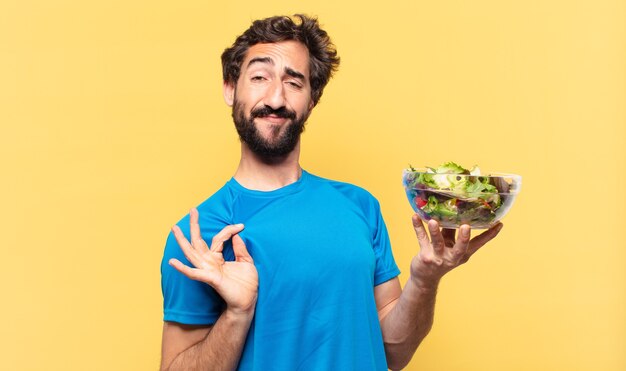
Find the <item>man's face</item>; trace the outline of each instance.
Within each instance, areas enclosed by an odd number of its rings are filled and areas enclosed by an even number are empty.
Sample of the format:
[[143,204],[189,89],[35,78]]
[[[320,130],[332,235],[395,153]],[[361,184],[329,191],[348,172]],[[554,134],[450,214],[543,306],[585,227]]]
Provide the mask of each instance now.
[[311,90],[309,78],[309,56],[307,48],[301,43],[293,41],[285,41],[271,44],[256,44],[249,49],[241,67],[241,72],[236,87],[225,86],[225,99],[233,108],[233,118],[241,140],[254,152],[262,157],[273,158],[288,155],[298,143],[306,121],[314,105],[311,96]]

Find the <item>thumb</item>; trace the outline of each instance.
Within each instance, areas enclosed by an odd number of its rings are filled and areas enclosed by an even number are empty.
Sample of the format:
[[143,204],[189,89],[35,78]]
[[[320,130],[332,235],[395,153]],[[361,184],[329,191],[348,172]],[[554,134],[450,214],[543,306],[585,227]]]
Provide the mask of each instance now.
[[244,262],[253,263],[253,259],[248,252],[243,240],[238,234],[234,234],[232,238],[232,242],[233,250],[235,256],[235,260],[239,262]]

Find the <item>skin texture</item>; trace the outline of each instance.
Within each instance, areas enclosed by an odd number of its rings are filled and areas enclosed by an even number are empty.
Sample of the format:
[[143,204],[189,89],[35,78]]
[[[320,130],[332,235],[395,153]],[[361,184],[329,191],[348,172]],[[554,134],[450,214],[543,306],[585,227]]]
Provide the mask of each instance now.
[[[256,46],[257,51],[266,55],[258,55],[247,60],[246,68],[234,91],[230,91],[230,85],[225,85],[229,92],[226,103],[233,107],[233,119],[241,140],[254,153],[267,160],[276,160],[292,152],[298,142],[312,107],[309,97],[311,93],[307,76],[303,72],[308,70],[307,65],[301,65],[296,61],[297,67],[285,64],[281,54],[295,48],[299,55],[306,54],[308,59],[308,51],[298,43],[290,42],[284,47],[280,44],[260,44]],[[283,76],[275,74],[274,67],[283,72]],[[246,102],[257,102],[252,108],[246,106]],[[242,94],[235,95],[235,91]]]
[[[240,77],[236,85],[225,83],[223,88],[225,103],[234,108],[234,116],[238,114],[255,126],[255,133],[264,150],[248,145],[244,139],[241,143],[241,159],[233,178],[248,189],[269,191],[277,189],[297,181],[301,175],[299,138],[289,153],[279,154],[272,151],[279,146],[296,120],[305,121],[314,106],[309,79],[309,55],[305,45],[292,41],[269,44],[257,44],[250,48],[242,64]],[[171,322],[164,322],[161,370],[232,370],[237,366],[255,309],[258,287],[258,276],[254,263],[238,233],[245,228],[242,224],[227,226],[212,239],[210,247],[200,237],[197,210],[190,210],[191,237],[188,241],[177,226],[172,230],[185,255],[194,267],[189,267],[174,259],[169,263],[184,275],[212,286],[226,301],[226,309],[213,326],[189,326]],[[498,234],[502,225],[498,224],[470,240],[469,226],[462,226],[457,237],[454,230],[442,230],[434,220],[425,226],[417,215],[413,215],[412,223],[421,249],[411,261],[410,276],[403,290],[397,277],[373,288],[380,321],[388,364],[391,369],[400,369],[406,366],[420,343],[432,327],[437,286],[444,275],[465,262],[479,249]],[[221,253],[224,242],[232,238],[236,258],[235,262],[225,262]],[[262,108],[294,112],[297,120],[270,113],[256,118],[252,112]]]

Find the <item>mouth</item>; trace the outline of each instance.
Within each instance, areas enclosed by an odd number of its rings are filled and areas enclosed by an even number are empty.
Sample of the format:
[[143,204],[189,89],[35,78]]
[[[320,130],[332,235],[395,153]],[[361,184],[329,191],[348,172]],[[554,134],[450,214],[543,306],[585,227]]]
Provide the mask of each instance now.
[[283,124],[290,120],[289,118],[283,117],[278,115],[270,114],[271,115],[260,116],[256,118],[259,119],[267,121],[273,124]]
[[277,109],[268,106],[264,106],[253,110],[250,115],[254,118],[260,119],[267,123],[269,123],[272,125],[278,125],[282,126],[288,122],[296,119],[296,113],[290,110],[285,107],[281,107]]

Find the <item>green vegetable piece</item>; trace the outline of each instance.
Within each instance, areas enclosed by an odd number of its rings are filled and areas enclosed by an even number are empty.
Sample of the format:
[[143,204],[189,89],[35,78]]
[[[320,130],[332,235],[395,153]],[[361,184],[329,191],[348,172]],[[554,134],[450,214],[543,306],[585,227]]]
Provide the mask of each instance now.
[[457,216],[457,212],[452,210],[447,209],[444,204],[439,204],[437,208],[435,210],[435,214],[445,217]]
[[436,197],[431,195],[428,198],[427,204],[422,208],[422,210],[428,213],[432,213],[433,212],[437,209],[438,203],[438,201]]
[[416,183],[420,183],[425,185],[431,188],[438,189],[438,186],[434,179],[434,174],[426,173],[420,173],[419,177],[417,179]]
[[469,177],[459,174],[450,174],[446,176],[449,184],[449,189],[459,192],[465,192],[465,189],[471,184],[470,179]]
[[474,165],[470,170],[470,175],[474,175],[477,176],[481,174],[480,169],[477,165]]
[[440,174],[470,174],[469,170],[468,170],[457,164],[453,162],[447,162],[442,165],[436,169],[436,172]]

